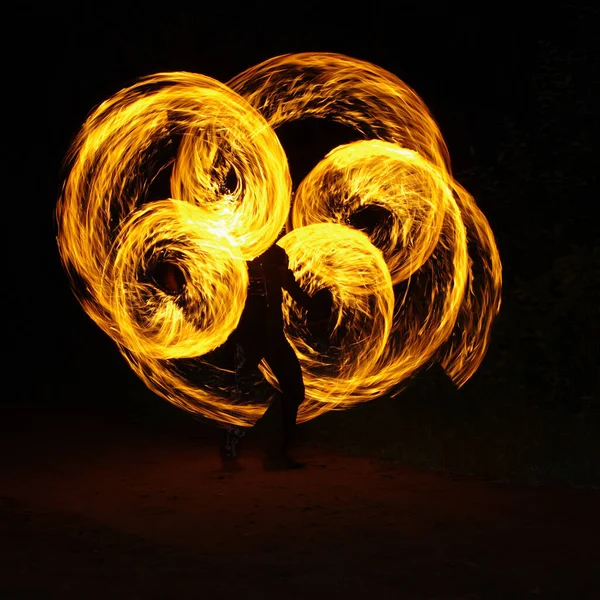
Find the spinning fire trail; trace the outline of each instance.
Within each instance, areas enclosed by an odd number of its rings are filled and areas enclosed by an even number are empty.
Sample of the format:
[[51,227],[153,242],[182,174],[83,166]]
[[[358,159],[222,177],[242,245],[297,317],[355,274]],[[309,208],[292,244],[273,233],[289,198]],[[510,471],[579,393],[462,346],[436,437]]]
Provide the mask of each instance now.
[[[212,358],[237,326],[246,300],[248,277],[246,263],[273,244],[284,227],[288,233],[278,242],[288,253],[297,281],[311,294],[327,287],[334,301],[326,345],[316,342],[307,328],[307,313],[286,296],[284,304],[286,334],[301,361],[307,397],[297,416],[300,423],[332,409],[342,409],[402,388],[398,385],[434,357],[459,387],[474,374],[486,352],[492,322],[500,307],[501,262],[489,224],[471,196],[451,176],[449,155],[438,127],[418,95],[394,75],[369,63],[338,54],[302,53],[276,57],[245,71],[226,84],[202,75],[180,72],[154,74],[115,94],[92,112],[72,145],[67,159],[68,173],[57,208],[59,253],[78,299],[85,311],[116,343],[131,367],[150,389],[181,408],[222,423],[251,425],[266,411],[267,401],[238,405],[232,400],[232,373]],[[292,186],[286,156],[276,133],[278,125],[308,117],[334,120],[356,130],[357,141],[332,149],[299,184],[292,207]],[[150,275],[160,262],[176,263],[186,282],[177,294],[163,289]],[[375,206],[389,215],[368,234],[351,226],[354,213]],[[155,190],[166,175],[171,192],[157,198]],[[265,364],[261,366],[267,380],[278,385]],[[190,367],[203,373],[202,381],[190,376]]]

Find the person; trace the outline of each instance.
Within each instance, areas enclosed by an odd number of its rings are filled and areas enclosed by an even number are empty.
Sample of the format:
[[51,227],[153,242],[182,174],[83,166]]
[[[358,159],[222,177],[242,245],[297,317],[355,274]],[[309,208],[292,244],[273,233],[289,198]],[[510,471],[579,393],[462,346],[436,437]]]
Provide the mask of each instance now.
[[[252,388],[260,375],[258,368],[261,359],[265,361],[278,381],[281,393],[281,443],[272,464],[287,469],[301,468],[306,465],[292,458],[291,451],[295,437],[298,410],[305,397],[304,383],[300,364],[293,348],[285,336],[282,306],[284,289],[290,294],[293,300],[306,309],[311,309],[311,296],[301,288],[289,266],[289,259],[284,249],[274,243],[262,254],[248,263],[249,281],[247,300],[237,328],[230,338],[234,344],[235,388],[234,395],[238,401],[251,400]],[[227,426],[221,448],[225,464],[235,464],[239,456],[240,444],[246,433],[246,428],[235,426]]]

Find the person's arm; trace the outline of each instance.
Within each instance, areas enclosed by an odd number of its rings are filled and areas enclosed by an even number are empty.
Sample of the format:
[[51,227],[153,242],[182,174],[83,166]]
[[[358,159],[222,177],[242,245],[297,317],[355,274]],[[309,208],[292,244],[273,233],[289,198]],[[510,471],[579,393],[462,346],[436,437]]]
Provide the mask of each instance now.
[[307,310],[311,307],[311,297],[298,283],[295,278],[292,270],[287,267],[284,271],[282,279],[282,288],[290,294],[293,300]]

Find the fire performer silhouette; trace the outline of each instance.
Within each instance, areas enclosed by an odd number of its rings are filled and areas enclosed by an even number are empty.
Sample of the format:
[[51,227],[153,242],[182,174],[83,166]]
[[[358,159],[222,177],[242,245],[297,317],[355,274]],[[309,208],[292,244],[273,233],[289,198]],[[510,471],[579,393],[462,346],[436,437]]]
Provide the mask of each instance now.
[[[261,255],[248,262],[249,284],[246,303],[237,328],[231,335],[229,341],[233,348],[233,359],[235,376],[234,399],[237,403],[252,402],[257,383],[263,378],[258,367],[262,359],[266,362],[279,383],[281,403],[281,442],[271,463],[274,468],[293,469],[306,466],[292,458],[290,454],[295,436],[298,410],[305,398],[304,383],[300,364],[294,350],[285,336],[282,306],[284,289],[288,292],[294,301],[309,311],[309,329],[314,332],[329,320],[332,300],[329,290],[323,289],[311,296],[302,289],[289,266],[289,260],[284,248],[274,244]],[[174,261],[161,261],[154,266],[153,275],[156,282],[168,293],[178,294],[185,285],[185,276]],[[232,425],[228,425],[225,429],[220,449],[225,468],[236,468],[238,461],[241,443],[249,428]]]
[[[289,266],[289,259],[284,249],[274,243],[267,251],[248,263],[249,283],[247,301],[238,326],[231,338],[235,347],[235,376],[237,401],[243,400],[252,394],[252,388],[260,375],[258,365],[263,358],[277,379],[281,391],[282,441],[273,464],[288,469],[300,468],[305,465],[293,459],[290,454],[295,435],[298,409],[304,400],[304,384],[299,360],[284,333],[282,308],[283,290],[287,291],[295,302],[309,310],[312,306],[311,297],[297,283]],[[240,444],[246,433],[245,427],[228,426],[225,433],[222,450],[222,455],[226,463],[235,463],[238,457]]]

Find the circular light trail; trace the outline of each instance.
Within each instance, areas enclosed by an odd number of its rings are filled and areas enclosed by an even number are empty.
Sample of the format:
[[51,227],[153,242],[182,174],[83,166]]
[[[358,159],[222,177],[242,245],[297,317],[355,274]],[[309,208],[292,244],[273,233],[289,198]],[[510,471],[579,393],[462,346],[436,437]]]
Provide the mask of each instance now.
[[[301,361],[306,387],[306,402],[301,406],[298,421],[307,421],[331,409],[343,409],[388,393],[397,393],[408,378],[431,359],[437,358],[457,385],[463,385],[479,366],[488,346],[491,324],[500,307],[501,263],[490,226],[472,197],[452,177],[448,153],[438,126],[418,95],[394,75],[375,65],[338,54],[303,53],[275,57],[245,71],[226,84],[202,75],[178,72],[154,74],[115,94],[91,113],[69,151],[67,176],[57,208],[59,254],[85,312],[116,342],[131,367],[150,389],[185,410],[222,423],[252,425],[267,409],[266,399],[241,404],[234,401],[231,365],[220,356],[243,311],[248,286],[247,262],[269,248],[288,222],[288,233],[277,242],[287,251],[296,278],[310,294],[327,288],[334,302],[329,325],[317,335],[311,330],[308,314],[284,294],[285,332]],[[283,123],[310,117],[338,121],[356,132],[356,141],[332,149],[299,184],[293,201],[287,158],[275,131]],[[183,280],[180,286],[165,287],[155,275],[160,264],[175,264]],[[362,210],[377,209],[387,216],[362,232],[355,225]],[[266,380],[278,387],[267,364],[260,365]]]

